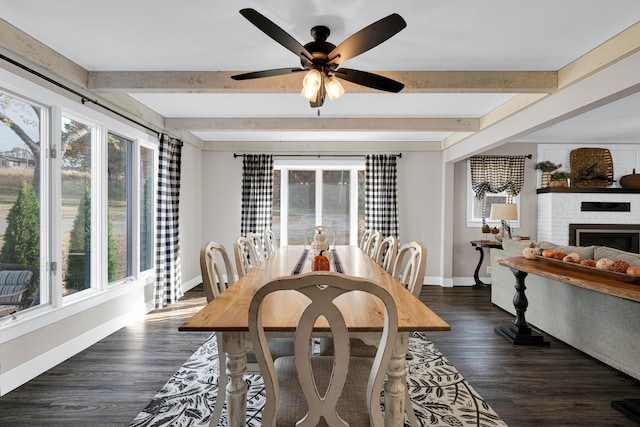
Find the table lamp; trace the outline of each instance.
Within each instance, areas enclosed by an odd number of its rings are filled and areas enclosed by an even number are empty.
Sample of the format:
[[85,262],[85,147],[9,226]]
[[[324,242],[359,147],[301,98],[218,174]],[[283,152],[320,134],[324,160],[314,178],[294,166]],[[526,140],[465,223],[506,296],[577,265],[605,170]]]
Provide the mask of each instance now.
[[500,220],[502,227],[502,231],[500,235],[495,237],[499,240],[502,241],[505,236],[505,230],[506,232],[507,236],[510,240],[512,237],[511,232],[511,228],[508,222],[510,220],[518,220],[517,204],[511,203],[494,203],[491,205],[490,218],[492,220]]

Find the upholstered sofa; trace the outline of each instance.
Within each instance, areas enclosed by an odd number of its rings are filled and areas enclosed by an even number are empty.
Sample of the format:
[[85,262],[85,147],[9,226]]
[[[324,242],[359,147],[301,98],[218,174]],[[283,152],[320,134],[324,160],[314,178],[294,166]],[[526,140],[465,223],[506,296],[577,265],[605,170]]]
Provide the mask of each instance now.
[[[529,324],[544,334],[550,335],[635,378],[640,380],[640,303],[538,276],[530,273],[525,280],[528,308],[526,312],[526,319]],[[493,304],[515,315],[513,300],[515,293],[515,278],[510,269],[493,261],[494,257],[522,256],[524,248],[530,245],[530,241],[504,240],[502,249],[491,249],[491,300]],[[566,253],[576,252],[583,258],[599,259],[605,258],[626,260],[631,265],[640,266],[640,255],[600,246],[579,247],[555,245],[549,242],[536,242],[535,247],[561,250]]]

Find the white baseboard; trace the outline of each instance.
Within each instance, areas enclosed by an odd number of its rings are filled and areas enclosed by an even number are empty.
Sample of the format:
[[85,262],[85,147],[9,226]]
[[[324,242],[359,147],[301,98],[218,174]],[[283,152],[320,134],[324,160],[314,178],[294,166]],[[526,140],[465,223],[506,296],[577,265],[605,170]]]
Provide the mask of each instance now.
[[183,293],[188,291],[203,282],[202,280],[202,276],[198,276],[188,281],[182,283],[182,289]]

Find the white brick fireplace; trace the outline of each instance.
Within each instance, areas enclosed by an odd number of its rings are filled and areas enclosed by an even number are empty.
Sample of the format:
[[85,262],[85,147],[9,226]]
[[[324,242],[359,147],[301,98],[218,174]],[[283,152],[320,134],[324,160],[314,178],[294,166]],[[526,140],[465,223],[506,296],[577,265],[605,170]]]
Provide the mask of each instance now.
[[[640,194],[626,191],[622,189],[609,189],[589,190],[599,192],[570,192],[568,188],[560,192],[555,192],[551,189],[547,192],[538,192],[538,228],[537,237],[539,241],[547,241],[563,245],[569,245],[569,224],[640,224]],[[604,205],[611,205],[619,203],[628,204],[629,212],[624,212],[607,210],[599,211],[583,211],[583,202],[593,202]]]

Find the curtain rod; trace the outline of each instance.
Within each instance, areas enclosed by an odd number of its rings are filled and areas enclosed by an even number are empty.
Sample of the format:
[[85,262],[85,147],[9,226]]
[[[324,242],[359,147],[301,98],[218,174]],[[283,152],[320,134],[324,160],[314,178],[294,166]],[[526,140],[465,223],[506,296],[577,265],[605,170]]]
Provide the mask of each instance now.
[[[325,157],[365,157],[365,155],[357,154],[321,154],[274,154],[273,157],[314,157],[318,158]],[[244,154],[233,153],[234,158],[240,157],[246,155]],[[402,158],[402,153],[393,154],[398,158]]]
[[161,132],[150,127],[142,123],[101,103],[97,100],[92,99],[70,87],[63,84],[37,71],[2,54],[0,54],[0,58],[23,70],[28,72],[48,82],[73,94],[81,98],[81,102],[83,105],[87,102],[92,103],[118,116],[135,124],[156,134],[159,139]]

